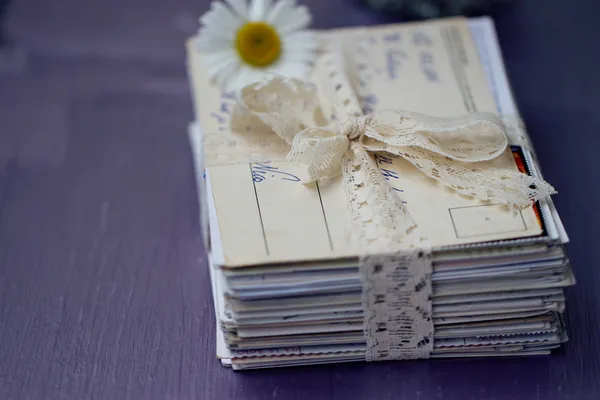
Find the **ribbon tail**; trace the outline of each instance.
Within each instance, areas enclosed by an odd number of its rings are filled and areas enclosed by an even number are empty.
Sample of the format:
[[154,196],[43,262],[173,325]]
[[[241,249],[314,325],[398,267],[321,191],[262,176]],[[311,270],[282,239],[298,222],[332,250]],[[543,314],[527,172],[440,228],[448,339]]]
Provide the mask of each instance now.
[[555,189],[545,181],[506,167],[502,157],[513,157],[507,153],[497,160],[482,162],[474,162],[470,163],[451,160],[443,156],[421,148],[396,148],[394,153],[402,156],[425,174],[430,177],[466,196],[474,197],[480,200],[498,202],[520,209],[528,207],[534,202],[541,200],[555,193]]
[[373,160],[361,144],[352,143],[343,160],[343,184],[353,225],[353,231],[360,246],[368,253],[384,253],[396,251],[405,248],[414,248],[419,245],[421,238],[416,229],[416,224],[402,203],[401,199],[384,178]]
[[345,154],[343,173],[346,196],[349,205],[355,233],[362,243],[363,251],[359,264],[363,284],[362,299],[364,316],[363,333],[367,345],[365,359],[369,361],[428,358],[433,350],[432,292],[431,277],[432,265],[427,243],[422,243],[414,221],[403,205],[399,197],[384,178],[374,161],[360,144],[352,143],[350,150]]

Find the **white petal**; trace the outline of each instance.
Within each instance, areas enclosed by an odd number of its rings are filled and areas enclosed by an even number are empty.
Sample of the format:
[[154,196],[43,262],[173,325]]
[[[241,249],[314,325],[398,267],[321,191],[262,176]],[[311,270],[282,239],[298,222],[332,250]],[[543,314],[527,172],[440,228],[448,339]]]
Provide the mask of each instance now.
[[235,91],[239,90],[248,84],[253,82],[248,78],[249,67],[245,64],[241,64],[238,70],[234,76],[232,76],[225,86],[226,91]]
[[280,75],[290,77],[298,77],[304,74],[298,72],[310,69],[310,63],[304,63],[291,61],[284,55],[282,55],[277,62],[273,64],[268,67],[260,70],[263,72],[263,76]]
[[280,29],[280,32],[284,34],[306,28],[311,24],[312,18],[307,8],[303,6],[293,8],[286,18],[285,26]]
[[200,21],[203,25],[203,30],[210,33],[217,32],[219,36],[228,37],[233,37],[243,22],[221,4],[219,3],[213,5],[213,9],[201,16]]
[[203,55],[203,63],[204,63],[208,69],[209,75],[215,75],[215,69],[222,68],[228,64],[237,63],[238,59],[235,53],[231,50],[224,50],[221,51]]
[[307,31],[298,31],[282,36],[283,46],[285,51],[307,50],[316,51],[318,47],[318,43],[315,36],[313,32]]
[[226,87],[228,83],[235,79],[240,70],[240,63],[235,54],[232,53],[228,55],[222,54],[209,60],[205,60],[208,68],[209,63],[210,67],[207,70],[210,78],[215,80],[216,83],[222,88]]
[[290,7],[288,6],[279,11],[277,15],[272,16],[272,23],[282,35],[284,34],[308,27],[310,24],[312,19],[309,10],[304,6],[300,6]]
[[240,64],[229,64],[228,66],[220,70],[215,77],[215,81],[220,88],[226,89],[230,83],[234,80],[239,72],[239,68]]
[[233,41],[237,30],[228,28],[221,25],[217,23],[218,24],[209,24],[202,27],[199,32],[198,35],[202,40],[206,40],[203,38],[218,38],[223,39],[229,41]]
[[240,17],[229,8],[224,5],[223,3],[219,2],[213,2],[212,5],[214,11],[213,11],[218,20],[225,24],[229,27],[231,27],[236,30],[240,27],[244,22],[241,17]]
[[217,28],[213,29],[205,26],[200,29],[196,37],[197,48],[204,51],[214,51],[234,47],[235,33],[230,31]]
[[315,53],[309,50],[303,50],[285,52],[287,53],[282,57],[284,61],[303,62],[301,63],[311,64],[315,61],[316,55]]
[[276,64],[271,66],[267,69],[265,71],[265,75],[268,76],[277,75],[286,76],[290,76],[285,74],[285,68],[281,67],[284,65],[281,61]]
[[229,5],[234,12],[243,20],[247,21],[249,16],[248,9],[247,1],[245,0],[226,0]]
[[262,68],[261,69],[251,68],[248,73],[247,79],[249,80],[249,83],[260,81],[273,74],[266,69]]
[[249,21],[264,21],[270,9],[272,4],[272,0],[252,0],[249,11]]
[[207,28],[212,29],[214,25],[219,23],[216,21],[215,10],[211,8],[210,10],[203,14],[199,17],[199,21],[201,25],[201,28]]
[[310,71],[311,67],[309,64],[301,62],[295,62],[287,60],[283,60],[278,66],[277,73],[284,76],[288,77],[292,77],[305,79],[308,75]]
[[289,12],[295,5],[295,0],[280,0],[274,5],[268,13],[265,20],[276,27],[278,27],[277,23],[281,18]]
[[311,67],[315,61],[316,57],[318,44],[313,35],[312,32],[302,31],[289,34],[283,37],[283,50],[281,58],[282,63],[288,62],[303,63],[307,65],[307,69]]
[[195,47],[201,52],[209,53],[212,52],[217,52],[225,49],[229,49],[233,48],[231,41],[223,38],[207,35],[199,34],[195,42]]

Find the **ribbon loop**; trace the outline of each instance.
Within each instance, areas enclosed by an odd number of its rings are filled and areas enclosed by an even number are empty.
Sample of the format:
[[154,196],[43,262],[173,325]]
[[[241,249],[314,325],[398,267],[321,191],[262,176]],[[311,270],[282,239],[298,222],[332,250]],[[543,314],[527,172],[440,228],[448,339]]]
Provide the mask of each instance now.
[[239,100],[236,105],[243,112],[233,113],[231,125],[236,126],[236,118],[244,119],[250,115],[258,118],[277,135],[290,144],[298,133],[309,127],[312,128],[326,124],[326,120],[321,113],[316,89],[314,85],[295,79],[286,79],[280,76],[275,76],[269,79],[253,83],[241,89],[238,96]]
[[403,111],[393,111],[389,110],[376,114],[373,119],[371,127],[366,134],[373,141],[381,143],[372,147],[374,151],[387,151],[384,147],[417,147],[431,151],[454,160],[466,162],[478,162],[491,160],[500,156],[506,149],[508,142],[502,120],[490,113],[472,114],[455,118],[435,118],[421,114]]

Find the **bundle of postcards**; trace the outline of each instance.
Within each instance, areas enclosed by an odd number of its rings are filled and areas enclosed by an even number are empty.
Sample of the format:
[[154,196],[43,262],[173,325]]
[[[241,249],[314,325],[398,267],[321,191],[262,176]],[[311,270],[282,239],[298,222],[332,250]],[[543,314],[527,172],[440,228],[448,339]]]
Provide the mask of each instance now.
[[564,299],[563,288],[574,283],[564,246],[567,236],[550,197],[555,190],[543,180],[531,142],[520,121],[507,81],[493,25],[490,19],[451,19],[404,24],[319,31],[304,30],[310,21],[309,11],[290,0],[268,1],[229,0],[215,3],[201,19],[200,33],[188,42],[188,60],[197,120],[190,129],[217,322],[217,356],[223,365],[237,370],[327,363],[426,358],[546,355],[567,339],[562,318]]

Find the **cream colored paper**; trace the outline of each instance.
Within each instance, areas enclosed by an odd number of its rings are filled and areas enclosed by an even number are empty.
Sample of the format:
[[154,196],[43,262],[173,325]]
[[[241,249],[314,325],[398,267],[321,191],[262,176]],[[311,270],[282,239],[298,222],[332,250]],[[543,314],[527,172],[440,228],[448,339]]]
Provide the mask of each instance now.
[[[208,171],[220,231],[224,265],[231,267],[269,263],[281,263],[358,256],[361,251],[349,245],[348,219],[343,192],[339,180],[327,185],[302,185],[297,178],[298,167],[284,162],[210,167]],[[366,112],[397,109],[426,113],[435,116],[459,116],[472,112],[495,111],[495,106],[466,23],[462,20],[443,21],[378,28],[336,31],[320,34],[324,40],[333,35],[351,41],[365,41],[366,54],[357,54],[357,60],[367,60],[370,74],[356,89]],[[408,210],[417,223],[420,231],[434,247],[538,235],[541,231],[531,207],[515,214],[499,206],[484,204],[469,198],[462,197],[428,178],[406,161],[381,155],[377,159],[383,174],[405,202]],[[236,145],[228,126],[234,100],[229,94],[221,95],[214,86],[209,85],[201,67],[200,56],[190,44],[188,48],[197,114],[209,149],[215,143]],[[283,144],[266,150],[257,143],[263,159],[282,159],[289,149]],[[318,84],[328,77],[321,57],[311,78]],[[509,152],[493,161],[499,165],[516,167]],[[211,153],[205,155],[207,165],[235,160],[221,160]],[[326,92],[322,98],[339,101]],[[247,158],[249,154],[245,150],[239,159]],[[336,113],[331,107],[326,112]],[[237,134],[236,141],[244,138]]]

